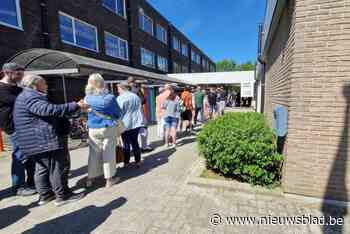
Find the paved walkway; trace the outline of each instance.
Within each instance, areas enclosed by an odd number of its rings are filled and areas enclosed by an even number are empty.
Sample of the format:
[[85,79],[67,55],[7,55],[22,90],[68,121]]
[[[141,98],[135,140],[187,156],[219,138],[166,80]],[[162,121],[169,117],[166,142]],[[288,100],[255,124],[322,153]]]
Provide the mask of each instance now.
[[[304,208],[297,204],[280,198],[235,192],[229,192],[218,189],[208,189],[187,185],[186,180],[192,169],[197,157],[197,151],[194,135],[182,139],[183,145],[176,150],[159,147],[156,151],[144,156],[144,165],[141,169],[131,168],[127,170],[121,169],[118,172],[122,179],[121,183],[109,189],[101,187],[89,192],[85,198],[79,202],[58,208],[52,203],[38,208],[36,204],[37,197],[24,198],[16,197],[5,197],[4,190],[10,186],[9,170],[11,162],[5,158],[0,159],[0,233],[40,233],[44,234],[83,233],[117,234],[126,233],[191,233],[195,234],[216,233],[270,233],[341,233],[339,229],[328,229],[324,232],[319,226],[302,225],[296,226],[250,225],[223,225],[214,226],[210,224],[209,219],[213,214],[217,213],[223,217],[228,215],[251,216],[266,216],[271,215],[278,216],[311,215],[322,216],[320,211]],[[72,174],[69,185],[81,190],[86,176],[86,169],[88,150],[84,148],[72,152]],[[155,133],[155,128],[151,127],[151,133]],[[220,220],[217,216],[212,222]]]

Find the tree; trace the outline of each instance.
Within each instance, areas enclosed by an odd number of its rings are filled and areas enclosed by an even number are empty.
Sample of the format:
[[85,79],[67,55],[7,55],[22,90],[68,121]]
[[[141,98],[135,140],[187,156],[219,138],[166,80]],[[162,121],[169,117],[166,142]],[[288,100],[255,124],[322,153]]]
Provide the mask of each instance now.
[[236,68],[236,64],[233,60],[225,59],[224,60],[217,62],[216,66],[216,70],[219,72],[228,71],[234,71]]
[[218,72],[231,71],[248,71],[255,70],[255,63],[250,62],[252,61],[245,62],[247,63],[238,64],[233,60],[228,59],[224,59],[224,60],[217,62],[216,67]]

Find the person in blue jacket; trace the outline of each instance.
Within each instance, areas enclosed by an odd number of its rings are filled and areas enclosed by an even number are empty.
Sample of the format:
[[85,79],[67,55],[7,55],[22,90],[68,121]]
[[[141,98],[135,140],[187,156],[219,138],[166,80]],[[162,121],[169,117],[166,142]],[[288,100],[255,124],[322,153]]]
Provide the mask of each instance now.
[[54,124],[56,118],[72,115],[81,109],[87,109],[88,105],[86,105],[82,99],[79,103],[74,102],[58,105],[53,104],[48,101],[47,93],[48,89],[46,82],[42,77],[34,75],[28,75],[23,78],[22,84],[24,88],[21,94],[17,97],[14,108],[14,124],[18,146],[25,160],[28,158],[34,159],[36,165],[35,176],[35,182],[36,188],[39,194],[39,205],[43,205],[55,199],[55,205],[60,206],[69,202],[73,202],[81,199],[84,194],[74,194],[68,188],[65,172],[69,163],[64,151],[64,147],[60,141],[56,129],[60,127]]
[[85,101],[90,107],[88,118],[89,140],[89,150],[88,173],[87,187],[92,186],[96,178],[103,175],[106,180],[106,188],[110,187],[119,181],[115,176],[116,172],[116,155],[117,135],[122,133],[117,133],[117,128],[116,123],[121,117],[121,111],[115,98],[114,95],[106,93],[104,78],[99,74],[91,74],[86,87],[86,94]]

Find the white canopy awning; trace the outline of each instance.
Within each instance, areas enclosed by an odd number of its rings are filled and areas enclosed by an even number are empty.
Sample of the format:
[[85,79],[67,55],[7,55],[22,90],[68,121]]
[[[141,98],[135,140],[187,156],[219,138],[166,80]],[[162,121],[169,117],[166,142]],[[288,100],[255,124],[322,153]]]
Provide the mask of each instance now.
[[231,84],[254,83],[255,81],[255,71],[239,71],[235,72],[222,72],[200,73],[190,73],[172,74],[168,74],[168,77],[181,80],[188,83],[189,82],[195,85],[220,85]]

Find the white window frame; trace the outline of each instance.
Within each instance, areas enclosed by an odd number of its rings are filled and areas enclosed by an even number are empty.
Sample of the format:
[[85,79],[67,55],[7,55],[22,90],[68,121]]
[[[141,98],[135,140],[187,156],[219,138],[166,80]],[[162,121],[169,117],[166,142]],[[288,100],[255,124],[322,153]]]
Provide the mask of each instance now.
[[[146,49],[142,47],[140,49],[141,54],[140,52],[141,60],[141,65],[147,67],[155,69],[157,65],[156,66],[155,56],[156,56],[154,52],[150,50]],[[148,52],[154,55],[152,56],[153,64],[151,65],[143,64],[142,57],[143,54],[145,53]]]
[[[142,25],[139,25],[140,28],[145,32],[153,36],[154,36],[154,22],[152,18],[144,13],[143,10],[142,8],[142,13],[139,9],[139,18],[141,14],[143,16]],[[151,26],[152,24],[152,33],[148,33],[150,32],[146,31],[145,26],[145,22],[144,18],[148,18],[152,23]]]
[[[116,39],[117,39],[119,48],[119,52],[119,56],[115,56],[108,54],[107,55],[107,50],[105,49],[105,54],[108,56],[120,59],[127,61],[129,61],[129,48],[128,41],[117,36],[107,31],[104,32],[105,40],[105,47],[106,49],[106,34]],[[121,41],[126,43],[127,48],[126,49],[126,58],[125,58],[121,56],[120,57],[121,53],[121,47],[120,43]]]
[[[158,69],[164,72],[168,72],[168,59],[165,57],[158,55],[157,61],[157,65]],[[166,61],[165,68],[163,69],[159,66],[159,62],[161,59],[165,61]]]
[[[181,41],[178,37],[174,36],[173,35],[172,41],[173,39],[173,49],[179,52],[180,54],[181,52]],[[176,48],[175,47],[175,39],[178,43],[179,47],[178,49]]]
[[[189,53],[188,52],[188,47],[187,43],[185,43],[181,42],[181,54],[184,56],[188,57]],[[184,47],[186,50],[186,54],[182,53],[185,51],[183,51]]]
[[[167,35],[167,31],[162,25],[158,24],[157,23],[156,30],[156,38],[160,41],[166,44],[167,44],[167,43],[168,39],[167,41],[168,36]],[[158,38],[158,31],[160,28],[162,32],[165,32],[165,38]],[[160,34],[163,35],[163,34],[164,33]]]
[[[74,43],[67,41],[66,41],[61,38],[60,37],[61,41],[67,44],[75,46],[81,48],[89,50],[95,52],[99,53],[99,49],[98,32],[97,27],[86,22],[82,20],[76,18],[63,12],[59,11],[59,15],[62,15],[72,19],[72,23],[73,37]],[[95,29],[96,45],[96,50],[83,46],[77,44],[76,36],[76,32],[75,21],[79,21],[81,23],[89,26],[94,28]],[[61,32],[60,30],[60,34],[61,36]],[[60,25],[60,22],[59,23]]]
[[115,3],[116,7],[117,8],[113,9],[109,8],[108,6],[103,3],[103,0],[102,2],[102,6],[116,14],[121,17],[125,19],[127,19],[126,10],[126,0],[123,0],[124,4],[123,15],[120,15],[118,12],[118,1],[116,0],[114,0],[116,4]]
[[197,63],[197,54],[193,49],[191,52],[191,60],[193,63]]
[[15,0],[16,8],[16,13],[18,24],[17,26],[10,24],[0,21],[0,25],[2,25],[12,28],[17,29],[23,31],[24,29],[23,30],[23,25],[21,11],[20,0]]

